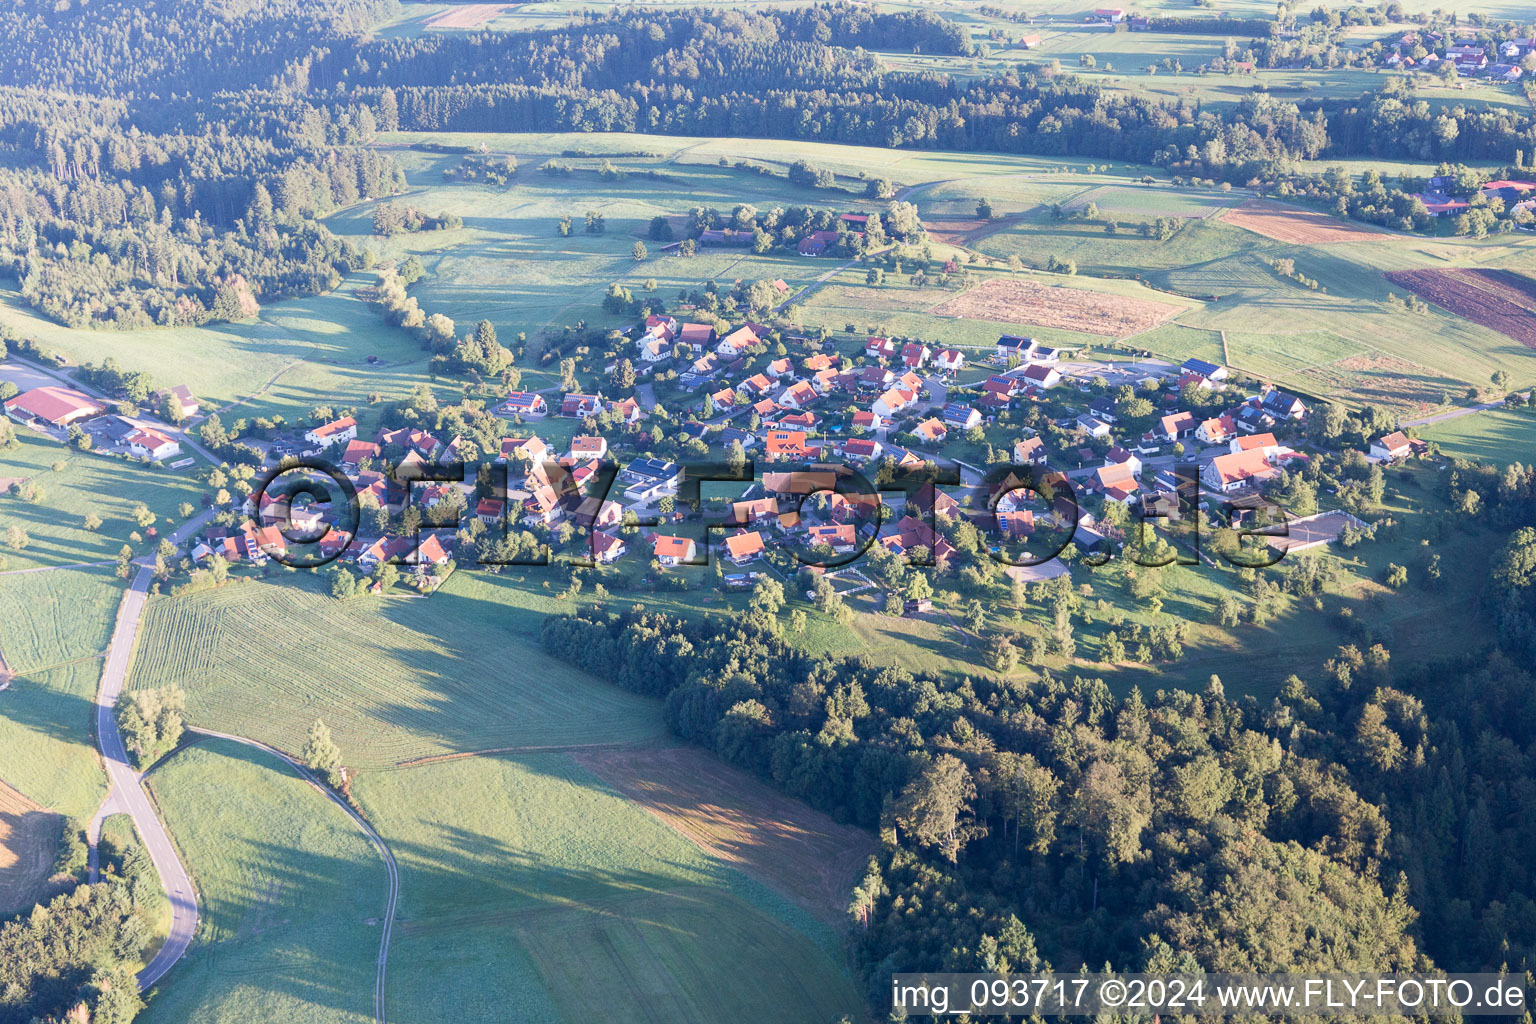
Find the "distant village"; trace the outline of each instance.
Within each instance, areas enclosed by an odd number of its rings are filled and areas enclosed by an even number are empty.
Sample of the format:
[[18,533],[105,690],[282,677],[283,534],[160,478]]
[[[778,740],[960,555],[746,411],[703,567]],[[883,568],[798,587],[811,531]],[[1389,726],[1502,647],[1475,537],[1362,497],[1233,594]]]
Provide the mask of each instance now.
[[[263,565],[302,550],[370,572],[385,564],[406,566],[427,586],[453,566],[465,545],[514,528],[601,565],[633,558],[660,570],[704,561],[702,521],[721,528],[714,557],[724,561],[728,586],[751,581],[771,552],[796,551],[804,563],[826,565],[869,547],[941,562],[955,555],[948,527],[965,520],[996,546],[1027,543],[1038,531],[1065,531],[1075,552],[1113,551],[1137,515],[1179,516],[1180,467],[1198,467],[1198,505],[1217,522],[1237,520],[1278,480],[1310,458],[1303,429],[1312,410],[1304,398],[1272,386],[1239,386],[1229,368],[1200,360],[1099,363],[1024,336],[999,336],[993,349],[934,348],[912,339],[817,340],[749,322],[722,334],[713,326],[650,316],[631,341],[641,379],[677,361],[692,405],[668,415],[669,429],[680,430],[690,458],[660,457],[650,411],[635,397],[611,398],[599,393],[511,392],[489,411],[513,426],[496,450],[465,455],[465,440],[414,427],[385,428],[365,438],[352,415],[314,424],[266,446],[268,467],[309,459],[333,465],[356,492],[363,515],[357,524],[328,499],[292,500],[277,487],[230,498],[191,549],[197,564]],[[10,419],[77,445],[150,462],[181,465],[186,432],[149,416],[129,417],[70,387],[46,386],[19,393],[3,404]],[[743,463],[756,462],[756,477],[699,506],[679,502],[685,462]],[[898,470],[923,467],[954,470],[962,485],[872,498],[838,486],[852,471],[884,483]],[[987,471],[1003,463],[1062,474],[1076,495],[1047,497],[1021,489],[1015,477],[985,486]],[[1396,431],[1371,439],[1364,457],[1380,465],[1423,455],[1425,444]],[[1325,544],[1361,521],[1337,510],[1315,516],[1297,544]],[[1014,567],[1008,573],[1030,583],[1071,572],[1062,558]],[[197,400],[182,387],[154,396],[191,416]],[[1034,422],[994,444],[1000,419]],[[454,463],[471,463],[463,480],[430,479]]]

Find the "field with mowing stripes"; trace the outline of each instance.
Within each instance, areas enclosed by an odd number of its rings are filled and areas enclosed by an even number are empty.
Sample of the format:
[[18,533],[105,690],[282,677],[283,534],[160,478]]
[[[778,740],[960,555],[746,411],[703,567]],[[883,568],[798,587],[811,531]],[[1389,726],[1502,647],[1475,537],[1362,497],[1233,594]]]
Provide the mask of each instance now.
[[201,917],[192,947],[140,1019],[145,1024],[248,1024],[254,1020],[286,1024],[371,1024],[381,916],[387,893],[386,868],[372,844],[342,810],[275,757],[228,741],[207,740],[178,752],[149,775],[149,785],[197,887]]
[[8,688],[0,692],[0,779],[43,807],[64,814],[87,817],[105,794],[105,781],[92,738],[95,693],[101,672],[100,656],[106,646],[123,587],[110,570],[68,570],[0,576],[0,651],[15,675]]
[[625,1020],[693,1024],[764,1019],[821,1022],[860,1011],[860,999],[845,969],[835,933],[764,885],[698,848],[562,753],[460,759],[407,769],[363,774],[353,792],[395,853],[401,868],[401,904],[391,960],[389,994],[392,1015],[403,1021],[507,1019],[536,1024],[612,1019],[618,1005]]
[[132,688],[179,685],[187,690],[189,718],[194,724],[259,739],[292,753],[301,750],[310,722],[323,716],[352,766],[369,770],[434,755],[492,748],[566,746],[593,742],[640,741],[663,734],[658,706],[608,685],[544,655],[537,636],[541,617],[559,606],[541,591],[519,587],[506,578],[464,572],[430,598],[369,597],[343,603],[329,597],[322,578],[298,573],[281,584],[246,582],[187,597],[151,598],[130,677]]

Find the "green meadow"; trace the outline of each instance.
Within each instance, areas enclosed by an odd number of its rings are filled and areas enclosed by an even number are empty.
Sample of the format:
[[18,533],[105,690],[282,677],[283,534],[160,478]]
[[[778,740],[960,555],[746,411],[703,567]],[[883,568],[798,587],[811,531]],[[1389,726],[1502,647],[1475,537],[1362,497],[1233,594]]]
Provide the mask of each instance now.
[[606,1018],[622,1005],[625,1020],[692,1022],[762,1019],[825,1021],[862,1010],[835,935],[784,898],[712,858],[559,752],[462,759],[361,776],[354,792],[400,861],[402,894],[389,975],[390,1012],[404,1020],[513,1019],[541,1024]]
[[[21,528],[27,540],[20,549],[7,542],[0,550],[8,570],[113,560],[126,543],[142,554],[154,545],[132,542],[131,533],[146,533],[131,516],[140,502],[156,515],[156,527],[165,534],[183,521],[178,513],[183,502],[199,507],[203,490],[186,472],[145,466],[102,455],[84,453],[29,430],[18,429],[19,447],[0,451],[0,480],[37,485],[41,496],[33,501],[9,492],[0,493],[0,538],[6,538],[11,527]],[[84,527],[90,514],[103,521],[95,531]]]
[[0,778],[43,806],[67,815],[88,816],[105,796],[105,780],[94,745],[95,695],[101,672],[101,655],[105,651],[122,591],[121,584],[108,568],[0,575],[0,603],[7,611],[0,619],[0,655],[16,676],[0,694]]
[[372,1021],[375,968],[387,891],[386,869],[373,845],[345,813],[283,762],[263,752],[228,741],[206,739],[171,756],[149,775],[149,785],[197,888],[200,918],[192,947],[155,994],[142,1018],[148,1024],[237,1024],[257,1020],[318,1024],[364,1024]]

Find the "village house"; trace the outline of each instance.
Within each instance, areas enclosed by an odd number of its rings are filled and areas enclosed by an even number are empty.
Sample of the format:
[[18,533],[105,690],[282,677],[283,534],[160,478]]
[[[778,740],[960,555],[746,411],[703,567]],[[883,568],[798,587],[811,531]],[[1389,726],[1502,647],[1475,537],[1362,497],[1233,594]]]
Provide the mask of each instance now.
[[534,463],[540,462],[549,456],[549,446],[535,434],[527,437],[510,437],[502,439],[498,462],[507,462],[513,459],[526,459]]
[[1058,385],[1063,377],[1057,368],[1040,363],[1033,363],[1023,372],[1022,376],[1029,384],[1042,390],[1047,390]]
[[431,459],[439,449],[441,443],[431,434],[422,430],[411,428],[400,428],[389,431],[379,431],[374,440],[381,448],[398,447],[413,453],[418,453],[421,459]]
[[807,541],[812,546],[824,545],[837,554],[843,554],[853,550],[857,546],[858,540],[856,527],[851,523],[810,526],[807,531]]
[[591,394],[567,393],[563,398],[560,415],[566,418],[584,418],[588,416],[596,416],[603,408],[603,399],[601,394]]
[[1127,504],[1135,497],[1140,486],[1130,463],[1120,463],[1097,468],[1089,486],[1102,494],[1106,500]]
[[756,499],[732,502],[731,524],[745,526],[766,520],[777,520],[780,514],[777,499],[773,497],[765,497]]
[[778,396],[776,400],[779,406],[794,409],[802,409],[817,401],[819,397],[815,389],[808,382],[800,381],[791,386]]
[[864,348],[864,353],[868,358],[884,360],[892,358],[896,351],[895,343],[890,338],[869,337]]
[[813,256],[821,256],[831,247],[836,244],[839,232],[828,230],[812,231],[798,243],[797,250],[800,255]]
[[929,443],[941,443],[947,435],[949,429],[941,419],[931,417],[917,425],[913,431],[916,436]]
[[880,428],[884,422],[884,418],[877,412],[870,410],[859,410],[854,413],[852,420],[852,427],[857,430],[872,432]]
[[996,347],[996,357],[1000,360],[1006,362],[1016,358],[1022,363],[1028,359],[1038,343],[1034,338],[1020,336],[1004,335],[998,339]]
[[181,450],[179,443],[154,428],[140,428],[127,435],[124,440],[131,454],[154,461],[159,461],[180,454]]
[[664,337],[648,334],[642,336],[637,343],[638,357],[641,364],[648,365],[659,363],[671,359],[671,346],[669,341]]
[[358,439],[354,439],[348,443],[342,454],[341,467],[345,472],[356,472],[365,459],[376,461],[381,457],[382,449],[378,444]]
[[594,494],[583,498],[572,514],[572,521],[578,527],[588,529],[600,529],[620,525],[623,520],[623,506],[615,501],[603,499]]
[[942,372],[952,374],[962,369],[965,363],[965,355],[958,350],[951,348],[945,348],[934,353],[933,360],[935,366]]
[[1422,454],[1428,450],[1428,445],[1423,441],[1409,438],[1403,431],[1396,431],[1371,441],[1368,454],[1371,459],[1383,462],[1396,462]]
[[1160,437],[1170,442],[1188,437],[1196,432],[1199,423],[1193,413],[1186,411],[1182,411],[1177,413],[1160,417]]
[[599,564],[610,564],[625,554],[627,549],[625,542],[620,537],[601,531],[595,531],[590,535],[589,546],[593,561]]
[[1195,437],[1202,442],[1209,444],[1216,444],[1225,442],[1232,437],[1236,430],[1235,424],[1230,416],[1223,414],[1222,416],[1205,420],[1195,429]]
[[1302,400],[1296,396],[1276,388],[1272,388],[1264,393],[1261,405],[1262,410],[1277,420],[1302,420],[1307,416],[1308,408]]
[[1111,432],[1111,425],[1089,414],[1082,414],[1075,418],[1075,425],[1082,430],[1090,437],[1108,437]]
[[870,462],[880,458],[881,446],[879,442],[873,439],[851,438],[843,442],[841,446],[841,452],[846,459],[861,464]]
[[181,418],[189,418],[198,414],[201,406],[187,385],[177,385],[172,387],[154,392],[151,397],[155,404],[162,407],[167,406],[180,414]]
[[792,364],[789,358],[785,357],[770,362],[766,368],[766,375],[774,380],[776,380],[792,374]]
[[902,349],[901,358],[902,364],[911,369],[919,369],[926,364],[931,355],[931,349],[923,343],[907,343]]
[[476,505],[475,516],[488,526],[494,526],[502,521],[505,517],[506,504],[503,500],[487,497],[479,500]]
[[678,334],[678,339],[683,343],[689,345],[694,351],[699,351],[710,345],[714,341],[715,330],[712,325],[697,323],[686,323],[681,325]]
[[697,543],[690,538],[652,534],[652,540],[655,557],[662,566],[676,566],[694,561],[697,554]]
[[1120,446],[1116,445],[1110,448],[1106,454],[1104,462],[1104,467],[1119,466],[1128,467],[1133,476],[1140,477],[1143,463],[1136,455]]
[[609,401],[608,410],[620,424],[632,425],[644,418],[644,412],[639,402],[635,398],[631,397],[620,401]]
[[952,428],[965,430],[979,425],[982,421],[982,416],[980,412],[969,405],[950,403],[945,406],[943,412],[943,419],[946,425]]
[[1271,465],[1266,457],[1265,449],[1257,448],[1219,456],[1201,469],[1201,481],[1212,490],[1228,493],[1265,482],[1277,476],[1280,470]]
[[759,344],[761,340],[750,327],[744,326],[730,333],[719,341],[715,348],[715,352],[724,357],[733,358],[742,354],[750,347]]
[[579,435],[572,438],[569,453],[571,459],[576,461],[585,460],[600,459],[608,454],[608,443],[606,439],[600,436]]
[[1227,379],[1229,372],[1226,367],[1194,358],[1189,358],[1181,366],[1181,372],[1197,376],[1206,381],[1221,381]]
[[633,460],[621,473],[619,479],[628,485],[625,494],[625,500],[632,504],[649,504],[663,497],[675,495],[678,489],[680,470],[677,464],[657,458]]
[[765,548],[762,535],[755,531],[744,531],[726,537],[724,542],[727,556],[735,565],[740,566],[760,558],[765,554]]
[[900,388],[893,388],[881,394],[871,405],[871,411],[883,419],[891,419],[898,413],[912,405],[916,400],[916,393]]
[[1037,436],[1017,441],[1013,447],[1012,456],[1014,462],[1018,464],[1037,465],[1043,465],[1046,461],[1048,454],[1043,439]]
[[765,455],[771,461],[805,457],[807,453],[806,444],[806,432],[797,430],[770,430],[764,435]]
[[327,448],[335,444],[351,442],[357,435],[357,423],[353,417],[344,417],[313,428],[306,432],[304,436],[305,440],[321,449]]
[[1266,432],[1243,436],[1234,436],[1229,443],[1229,451],[1235,453],[1253,450],[1261,450],[1265,452],[1267,457],[1273,457],[1274,453],[1279,450],[1280,446],[1273,433]]

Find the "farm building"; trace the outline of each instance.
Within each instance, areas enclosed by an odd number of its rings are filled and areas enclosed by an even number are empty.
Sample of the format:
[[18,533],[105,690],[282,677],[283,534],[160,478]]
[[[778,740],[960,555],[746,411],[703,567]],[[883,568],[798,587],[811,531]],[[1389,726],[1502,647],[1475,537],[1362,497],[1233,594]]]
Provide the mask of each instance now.
[[5,412],[19,422],[39,421],[61,428],[106,413],[106,406],[76,391],[56,386],[44,386],[21,393],[4,403]]

